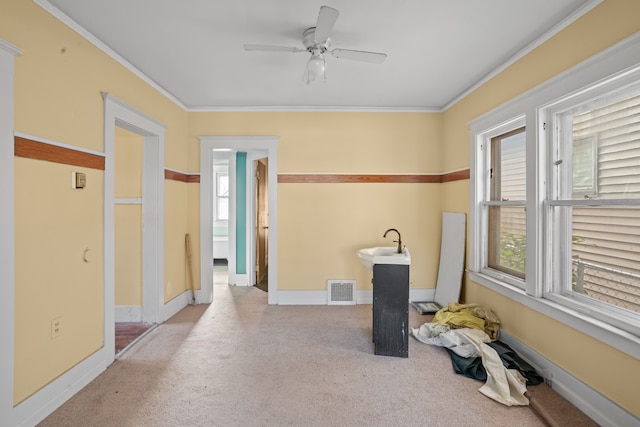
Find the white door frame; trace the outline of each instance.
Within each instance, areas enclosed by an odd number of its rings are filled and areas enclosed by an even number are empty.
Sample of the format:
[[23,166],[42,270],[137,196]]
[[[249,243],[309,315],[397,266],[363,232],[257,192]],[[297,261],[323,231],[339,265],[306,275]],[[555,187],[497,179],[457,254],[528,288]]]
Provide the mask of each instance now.
[[[213,181],[212,177],[214,149],[229,149],[249,152],[262,151],[261,157],[267,157],[269,162],[268,179],[269,248],[268,252],[269,262],[268,279],[269,285],[268,304],[278,304],[277,273],[277,244],[278,240],[277,217],[277,186],[278,154],[278,137],[257,137],[237,136],[233,137],[213,136],[201,136],[200,141],[200,220],[201,290],[197,298],[198,303],[210,303],[213,299],[213,245],[212,241],[213,195]],[[230,252],[235,251],[235,240],[233,224],[235,224],[235,212],[230,205],[229,232]],[[253,227],[253,221],[247,214],[247,236],[253,235],[248,227]],[[230,167],[229,174],[236,173]],[[236,187],[232,185],[231,192]],[[248,174],[251,168],[247,167]],[[248,155],[247,163],[251,157]],[[248,179],[248,184],[253,181]],[[232,178],[230,182],[236,181]]]
[[15,302],[15,276],[14,185],[14,57],[21,53],[19,49],[0,39],[0,204],[3,208],[0,211],[0,266],[0,332],[0,379],[0,425],[8,425],[12,426],[18,423],[13,404],[14,388],[14,324]]
[[107,93],[103,93],[105,104],[105,239],[105,344],[115,356],[115,329],[114,325],[115,295],[115,242],[114,236],[115,228],[114,207],[116,203],[114,195],[115,169],[114,165],[115,145],[115,128],[120,127],[144,137],[143,159],[142,222],[142,286],[143,290],[142,313],[142,321],[147,324],[160,323],[164,320],[162,314],[164,303],[164,141],[165,125],[140,112]]

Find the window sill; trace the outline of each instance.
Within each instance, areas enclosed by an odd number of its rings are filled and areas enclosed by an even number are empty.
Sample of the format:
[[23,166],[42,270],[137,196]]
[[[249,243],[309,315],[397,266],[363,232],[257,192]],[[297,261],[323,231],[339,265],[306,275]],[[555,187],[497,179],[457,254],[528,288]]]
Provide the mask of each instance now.
[[579,312],[549,300],[541,298],[537,298],[527,295],[525,291],[514,286],[495,279],[485,274],[467,270],[468,278],[476,283],[494,291],[535,311],[562,323],[617,349],[635,358],[640,360],[640,337],[598,320],[590,318]]

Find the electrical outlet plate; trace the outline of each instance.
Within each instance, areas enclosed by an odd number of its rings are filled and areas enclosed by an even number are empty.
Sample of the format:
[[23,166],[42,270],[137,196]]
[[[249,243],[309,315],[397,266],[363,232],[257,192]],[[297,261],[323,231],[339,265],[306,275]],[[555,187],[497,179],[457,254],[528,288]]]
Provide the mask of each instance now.
[[81,172],[72,172],[72,188],[75,189],[81,189],[85,188],[86,184],[86,174]]
[[51,325],[51,338],[54,339],[58,337],[62,334],[62,316],[60,316],[53,319],[52,318]]

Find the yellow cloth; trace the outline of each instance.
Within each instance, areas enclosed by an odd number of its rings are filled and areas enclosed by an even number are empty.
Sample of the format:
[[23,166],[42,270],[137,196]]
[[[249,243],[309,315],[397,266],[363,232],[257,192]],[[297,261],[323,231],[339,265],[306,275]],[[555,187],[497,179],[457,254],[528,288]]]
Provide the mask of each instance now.
[[444,325],[448,325],[453,328],[470,328],[484,330],[485,324],[484,320],[467,311],[450,312],[445,308],[440,310],[434,315],[433,322]]
[[436,323],[448,325],[454,328],[460,328],[467,327],[482,330],[487,334],[493,342],[498,338],[498,334],[500,326],[500,322],[497,316],[489,308],[476,304],[471,304],[449,303],[448,306],[440,310],[434,315],[433,322]]

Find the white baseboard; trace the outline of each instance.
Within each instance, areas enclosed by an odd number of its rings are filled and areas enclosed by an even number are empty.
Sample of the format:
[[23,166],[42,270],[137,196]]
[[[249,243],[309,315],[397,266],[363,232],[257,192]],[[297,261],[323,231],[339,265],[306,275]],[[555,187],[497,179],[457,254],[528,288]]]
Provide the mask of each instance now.
[[289,291],[279,290],[277,296],[277,305],[327,305],[328,301],[327,290],[317,291]]
[[112,354],[103,348],[78,364],[68,371],[13,408],[13,421],[11,425],[27,427],[35,426],[88,384],[107,368],[112,361]]
[[[212,303],[213,299],[213,293],[211,292],[205,292],[201,290],[195,290],[195,294],[196,304],[208,304]],[[190,295],[187,297],[190,298]]]
[[229,283],[230,285],[241,286],[250,286],[249,283],[248,275],[246,274],[235,274],[229,273]]
[[373,295],[372,290],[357,290],[356,293],[356,304],[373,304]]
[[435,296],[435,288],[429,289],[414,289],[410,288],[409,294],[410,298],[409,297],[410,301],[433,301]]
[[[435,293],[435,289],[415,289],[409,288],[409,301],[432,301]],[[373,290],[358,290],[356,294],[356,304],[373,304]]]
[[[328,305],[328,294],[326,290],[320,291],[278,291],[278,305]],[[435,291],[434,289],[409,289],[410,301],[432,301]],[[373,304],[373,290],[356,290],[356,304]]]
[[[163,310],[162,317],[163,322],[170,318],[181,310],[188,305],[191,299],[191,290],[186,291],[164,304]],[[196,302],[197,300],[197,294],[196,296]]]
[[141,306],[115,306],[114,311],[114,318],[115,322],[142,322],[142,313]]
[[547,381],[553,389],[602,427],[640,426],[640,420],[629,412],[578,379],[534,350],[507,333],[501,330],[499,339],[513,348],[519,355],[533,366]]

